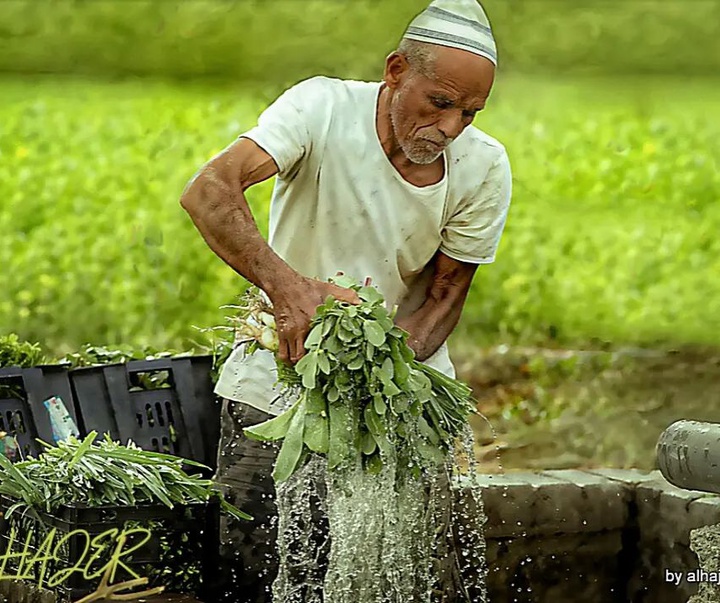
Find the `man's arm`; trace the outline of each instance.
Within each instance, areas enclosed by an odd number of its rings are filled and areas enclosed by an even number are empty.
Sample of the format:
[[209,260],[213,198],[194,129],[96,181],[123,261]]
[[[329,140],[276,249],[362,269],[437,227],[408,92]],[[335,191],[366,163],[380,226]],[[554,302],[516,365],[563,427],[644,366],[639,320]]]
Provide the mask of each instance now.
[[438,251],[434,259],[435,268],[432,282],[427,292],[427,298],[423,305],[411,315],[397,320],[396,324],[410,334],[407,343],[414,352],[418,361],[424,361],[435,353],[457,325],[474,275],[478,265],[455,260]]
[[298,276],[267,244],[258,230],[244,194],[246,189],[275,175],[279,171],[273,159],[251,140],[241,138],[207,163],[187,185],[180,199],[181,206],[186,210],[209,247],[237,273],[265,291],[271,297],[282,283],[287,282]]
[[349,303],[360,303],[359,299],[354,291],[305,277],[294,270],[275,253],[263,238],[257,227],[244,194],[246,189],[275,175],[278,171],[278,166],[272,157],[254,142],[245,138],[241,138],[205,165],[186,187],[181,197],[180,204],[188,213],[210,248],[236,272],[266,292],[273,304],[279,339],[279,356],[284,362],[294,364],[305,354],[304,341],[309,330],[309,325],[317,307],[322,304],[328,295]]

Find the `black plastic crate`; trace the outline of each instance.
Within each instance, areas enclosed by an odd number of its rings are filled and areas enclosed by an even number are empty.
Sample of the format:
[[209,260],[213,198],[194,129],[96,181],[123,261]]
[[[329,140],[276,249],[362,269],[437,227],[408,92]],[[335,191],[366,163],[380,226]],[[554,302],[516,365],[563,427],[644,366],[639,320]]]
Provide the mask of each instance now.
[[[135,578],[122,564],[142,577],[149,578],[148,584],[132,589],[136,591],[164,585],[167,592],[185,592],[194,594],[204,600],[213,593],[217,583],[219,560],[219,500],[213,499],[207,503],[176,505],[172,510],[163,504],[130,506],[84,507],[79,505],[62,506],[54,513],[38,512],[37,516],[21,515],[18,509],[8,521],[4,513],[16,501],[0,494],[0,554],[29,552],[24,559],[25,564],[36,555],[54,555],[46,562],[42,585],[66,599],[75,600],[95,591],[102,577],[101,569],[108,563],[117,543],[116,535],[132,527],[154,528],[148,541],[129,555],[121,555],[122,563],[117,566],[111,583],[115,584]],[[22,570],[23,578],[38,585],[44,563],[38,562]],[[5,577],[18,576],[18,557],[10,557],[4,571]],[[134,547],[147,537],[145,533],[138,533],[124,545],[123,552]],[[48,585],[48,581],[62,575],[66,577],[56,585]],[[50,549],[46,540],[54,528],[55,532]],[[92,539],[103,534],[107,535],[93,546]],[[17,529],[13,542],[10,536],[11,525]],[[100,574],[90,579],[83,572]],[[101,544],[107,545],[106,551],[98,552]],[[79,533],[66,537],[79,529],[88,535]],[[117,530],[114,536],[109,530]]]
[[[129,438],[143,449],[175,455],[200,462],[215,468],[219,436],[220,408],[216,401],[210,376],[211,355],[138,361],[94,367],[78,368],[70,371],[70,379],[80,418],[80,431],[85,434],[94,430],[101,434],[108,432],[113,439],[125,444]],[[161,372],[165,387],[153,387],[151,381]]]
[[[74,422],[78,425],[78,419],[70,384],[68,371],[66,365],[45,365],[30,368],[10,367],[0,369],[0,424],[0,430],[16,437],[22,455],[26,457],[30,455],[35,456],[42,452],[42,446],[35,440],[39,438],[51,444],[54,443],[49,414],[43,402],[54,396],[61,398]],[[12,394],[2,393],[11,390]]]

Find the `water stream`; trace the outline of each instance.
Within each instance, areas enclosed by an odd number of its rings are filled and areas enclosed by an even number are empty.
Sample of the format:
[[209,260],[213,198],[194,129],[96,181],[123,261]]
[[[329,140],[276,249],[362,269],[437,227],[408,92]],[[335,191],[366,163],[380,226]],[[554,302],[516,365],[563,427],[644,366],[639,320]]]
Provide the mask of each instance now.
[[279,572],[273,586],[273,602],[278,603],[448,603],[457,601],[483,603],[487,602],[484,527],[485,520],[480,489],[474,482],[473,435],[469,425],[460,446],[436,472],[427,472],[417,477],[398,467],[398,458],[386,458],[382,471],[373,475],[364,470],[360,462],[329,472],[324,458],[314,455],[287,481],[277,485]]

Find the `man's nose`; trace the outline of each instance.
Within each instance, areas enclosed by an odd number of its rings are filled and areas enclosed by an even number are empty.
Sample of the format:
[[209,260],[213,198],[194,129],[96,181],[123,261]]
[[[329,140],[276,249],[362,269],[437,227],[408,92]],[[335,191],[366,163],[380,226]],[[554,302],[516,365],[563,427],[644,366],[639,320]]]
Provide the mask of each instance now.
[[449,140],[454,140],[462,131],[464,127],[462,117],[460,112],[452,111],[443,116],[438,125],[439,131]]

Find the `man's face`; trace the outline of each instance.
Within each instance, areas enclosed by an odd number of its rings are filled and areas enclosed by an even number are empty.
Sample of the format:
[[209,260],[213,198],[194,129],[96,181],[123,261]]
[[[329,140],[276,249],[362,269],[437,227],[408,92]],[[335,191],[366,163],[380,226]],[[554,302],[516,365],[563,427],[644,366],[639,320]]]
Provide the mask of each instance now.
[[477,112],[484,108],[494,80],[494,66],[489,60],[465,51],[444,47],[437,47],[432,78],[408,68],[398,67],[399,72],[395,78],[389,62],[386,72],[386,83],[389,77],[393,93],[390,106],[390,117],[394,135],[401,149],[411,162],[426,165],[434,162],[448,145],[472,122]]

